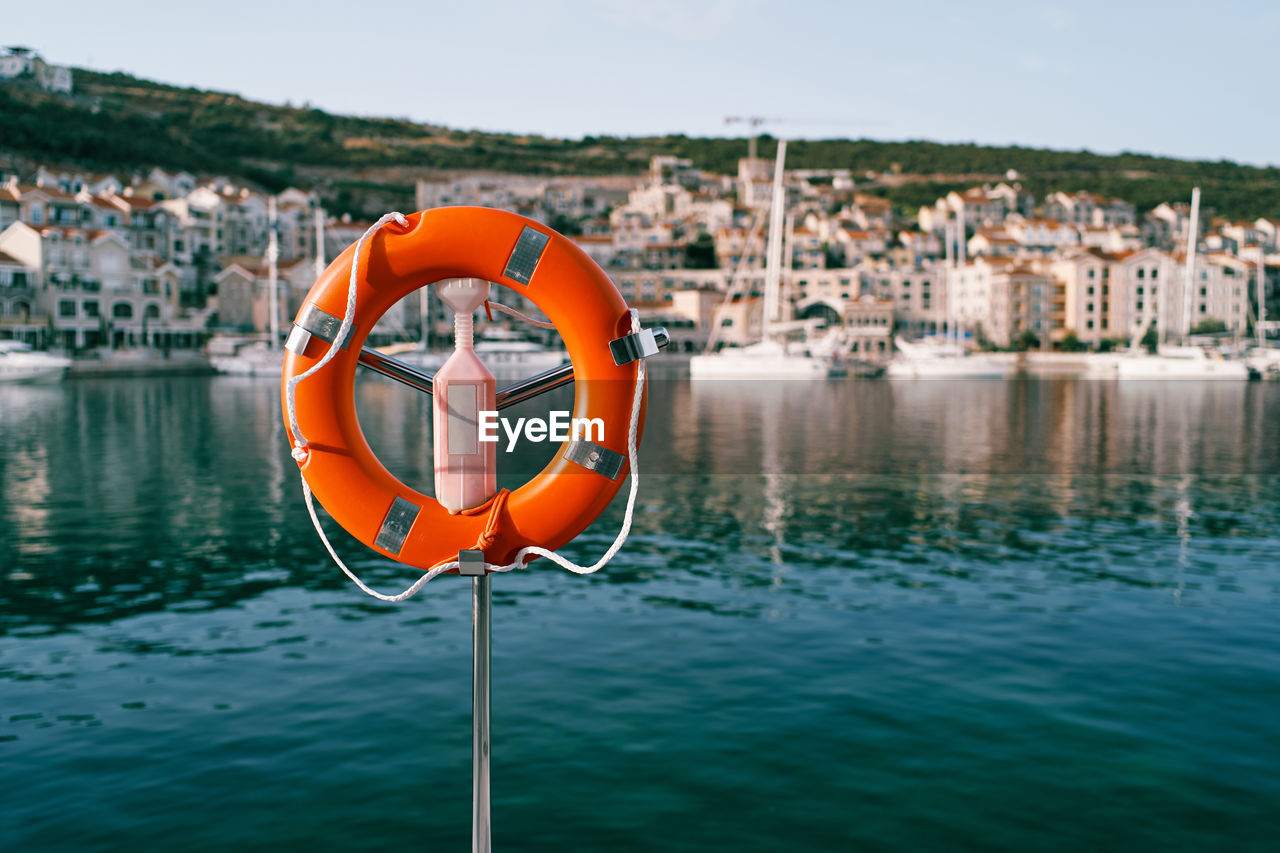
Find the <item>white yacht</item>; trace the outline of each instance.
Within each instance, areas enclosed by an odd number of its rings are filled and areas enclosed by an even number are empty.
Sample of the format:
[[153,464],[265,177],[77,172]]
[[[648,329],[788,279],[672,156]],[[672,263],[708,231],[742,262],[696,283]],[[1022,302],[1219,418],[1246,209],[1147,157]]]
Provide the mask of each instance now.
[[1004,379],[1011,375],[1014,369],[1014,363],[990,355],[966,353],[960,344],[933,339],[912,342],[899,339],[894,342],[900,354],[886,367],[886,376],[891,379]]
[[210,362],[216,371],[222,374],[273,378],[279,380],[282,374],[285,351],[283,347],[270,347],[267,341],[243,342],[239,344],[215,343],[216,339],[210,342],[209,351]]
[[1247,364],[1263,378],[1272,379],[1280,377],[1280,348],[1258,346],[1249,352],[1247,358]]
[[1250,367],[1242,360],[1229,360],[1198,347],[1188,346],[1160,346],[1155,354],[1138,353],[1115,359],[1116,378],[1128,380],[1176,380],[1185,379],[1248,380]]
[[56,382],[63,378],[71,364],[71,359],[46,352],[34,350],[30,345],[20,341],[0,340],[0,382],[12,383],[23,382]]
[[[543,372],[569,361],[567,351],[555,349],[527,340],[516,331],[492,327],[475,341],[474,350],[491,372],[500,378],[519,378]],[[438,370],[454,351],[424,349],[416,345],[393,345],[377,348],[380,352],[419,369],[430,371]]]
[[716,353],[696,355],[689,360],[690,379],[821,379],[836,375],[839,371],[831,361],[806,355],[789,353],[783,345],[774,340],[765,340],[743,347],[728,347]]
[[559,366],[569,360],[567,352],[524,339],[518,332],[491,326],[475,343],[474,350],[488,368],[496,375],[514,374],[518,376],[533,375]]

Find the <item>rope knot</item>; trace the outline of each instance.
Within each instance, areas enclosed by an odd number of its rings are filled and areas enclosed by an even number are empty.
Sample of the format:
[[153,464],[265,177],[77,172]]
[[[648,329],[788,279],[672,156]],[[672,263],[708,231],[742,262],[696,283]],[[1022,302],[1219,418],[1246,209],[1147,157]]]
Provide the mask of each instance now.
[[[508,489],[503,488],[498,491],[488,505],[488,514],[484,529],[477,539],[473,550],[486,550],[495,543],[499,534],[499,525],[502,513],[510,493]],[[484,504],[472,510],[462,510],[463,514],[475,515],[484,510]]]
[[309,449],[305,443],[301,440],[296,440],[295,445],[291,451],[291,455],[294,460],[299,463],[305,462],[309,455]]

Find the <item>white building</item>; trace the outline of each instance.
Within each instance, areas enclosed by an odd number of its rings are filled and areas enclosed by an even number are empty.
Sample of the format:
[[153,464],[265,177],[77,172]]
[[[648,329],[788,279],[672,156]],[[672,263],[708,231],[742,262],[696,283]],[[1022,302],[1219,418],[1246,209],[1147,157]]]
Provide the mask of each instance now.
[[4,80],[29,77],[41,88],[47,91],[68,94],[72,92],[72,73],[70,68],[49,64],[31,48],[15,46],[6,48],[0,55],[0,78]]
[[116,231],[92,231],[48,225],[37,226],[16,222],[0,234],[0,250],[36,274],[40,306],[51,316],[57,341],[68,348],[141,345],[149,331],[162,331],[174,315],[173,297],[178,281],[173,267],[132,268],[127,239]]

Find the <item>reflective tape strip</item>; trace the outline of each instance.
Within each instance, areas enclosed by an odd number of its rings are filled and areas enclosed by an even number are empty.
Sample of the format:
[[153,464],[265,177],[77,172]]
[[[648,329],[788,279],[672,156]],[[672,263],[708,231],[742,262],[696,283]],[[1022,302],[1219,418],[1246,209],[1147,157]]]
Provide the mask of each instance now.
[[577,440],[570,443],[564,453],[566,459],[590,470],[603,475],[612,480],[618,477],[626,458],[621,454],[589,441],[583,440]]
[[507,263],[503,275],[521,284],[528,285],[549,239],[548,235],[526,226],[520,236]]
[[419,506],[400,497],[396,497],[391,506],[375,540],[376,546],[394,554],[399,553],[416,517],[420,510]]
[[[326,342],[332,342],[341,326],[342,318],[329,314],[312,303],[307,303],[302,309],[295,326]],[[340,349],[345,350],[356,328],[353,322],[346,337],[340,344]],[[303,349],[309,340],[302,342]]]
[[285,349],[290,352],[299,355],[304,355],[307,346],[312,338],[312,334],[308,331],[300,326],[294,325],[291,329],[285,343]]

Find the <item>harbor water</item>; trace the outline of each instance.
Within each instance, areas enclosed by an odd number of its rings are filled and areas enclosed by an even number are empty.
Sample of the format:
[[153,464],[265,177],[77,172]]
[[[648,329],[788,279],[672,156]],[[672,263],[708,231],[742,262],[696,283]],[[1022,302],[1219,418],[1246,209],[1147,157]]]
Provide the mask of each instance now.
[[[1275,850],[1280,797],[1280,385],[1255,383],[975,382],[698,383],[659,380],[651,393],[635,529],[625,550],[599,575],[578,578],[542,563],[493,580],[493,841],[498,850]],[[169,377],[0,388],[0,850],[468,850],[471,782],[470,582],[445,575],[399,606],[364,597],[330,562],[310,525],[283,433],[277,386],[258,379]],[[362,425],[392,472],[424,491],[431,484],[430,400],[372,376],[357,386]],[[326,520],[338,550],[379,589],[399,590],[416,574],[370,553]],[[566,553],[588,563],[607,547],[622,517],[622,496]],[[510,487],[535,473],[551,446],[498,454]],[[566,403],[564,394],[507,413],[537,412]]]

